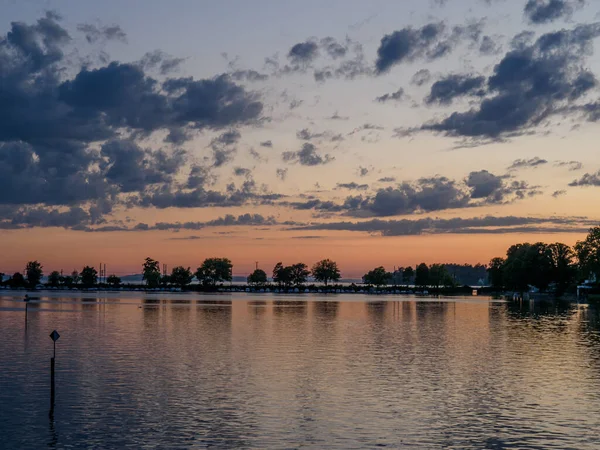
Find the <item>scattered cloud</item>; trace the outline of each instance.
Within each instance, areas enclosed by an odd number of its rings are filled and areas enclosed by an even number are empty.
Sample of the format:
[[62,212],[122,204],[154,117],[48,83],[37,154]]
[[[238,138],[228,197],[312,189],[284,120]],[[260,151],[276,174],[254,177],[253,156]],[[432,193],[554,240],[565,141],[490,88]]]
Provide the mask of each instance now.
[[302,146],[300,150],[295,152],[291,151],[287,151],[282,154],[282,157],[285,162],[289,162],[298,163],[305,166],[310,166],[323,165],[329,163],[335,159],[328,154],[323,155],[319,154],[315,145],[306,141]]
[[432,104],[436,103],[442,105],[450,105],[455,98],[465,96],[471,96],[482,97],[485,93],[483,88],[485,81],[485,77],[481,76],[463,75],[448,75],[443,78],[435,82],[431,87],[430,93],[424,101],[428,104]]
[[574,180],[568,186],[600,186],[600,171],[594,173],[588,173],[584,174],[581,178]]
[[383,103],[390,101],[399,101],[403,99],[404,97],[404,90],[401,88],[396,91],[392,93],[385,94],[374,99],[378,102]]
[[586,2],[583,0],[528,0],[524,8],[524,14],[530,24],[544,24],[555,21],[559,19],[568,19],[572,16],[574,9],[583,6]]
[[548,164],[547,160],[540,158],[536,156],[530,159],[520,159],[514,160],[508,168],[508,170],[515,170],[523,168],[535,168],[544,165]]

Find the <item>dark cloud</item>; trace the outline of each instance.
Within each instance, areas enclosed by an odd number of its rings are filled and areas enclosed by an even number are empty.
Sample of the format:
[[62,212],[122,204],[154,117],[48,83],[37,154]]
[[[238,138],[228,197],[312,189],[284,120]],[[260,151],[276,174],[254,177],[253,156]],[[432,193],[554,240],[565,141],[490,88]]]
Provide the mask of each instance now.
[[210,146],[213,151],[213,167],[220,167],[233,160],[237,151],[236,145],[241,138],[241,134],[236,130],[228,130],[217,137],[211,140]]
[[103,26],[98,27],[98,26],[91,24],[81,24],[77,26],[77,30],[83,33],[88,43],[94,43],[100,40],[116,40],[126,42],[127,35],[120,27],[119,25]]
[[545,24],[560,19],[567,19],[571,17],[575,8],[583,6],[585,2],[584,0],[528,0],[524,8],[524,14],[528,21],[533,24]]
[[348,183],[337,183],[337,188],[340,188],[352,190],[366,190],[370,187],[369,186],[368,184],[359,184],[355,182],[352,182]]
[[264,147],[268,147],[269,148],[273,147],[272,141],[271,140],[267,140],[267,141],[260,142],[260,146]]
[[518,159],[512,162],[508,169],[509,170],[514,170],[522,168],[529,168],[533,167],[534,168],[548,163],[548,161],[540,158],[536,156],[530,159]]
[[394,177],[383,177],[378,180],[379,182],[386,183],[396,182],[396,178]]
[[557,217],[540,218],[507,216],[503,217],[489,216],[482,217],[442,219],[434,218],[391,220],[384,220],[376,219],[359,222],[336,222],[311,224],[292,228],[294,230],[317,230],[350,231],[374,233],[386,236],[405,236],[427,234],[495,234],[533,232],[555,233],[568,232],[574,232],[578,233],[585,232],[587,227],[592,226],[594,222],[586,219],[567,217],[563,218]]
[[[571,30],[563,30],[542,35],[536,42],[508,52],[495,67],[492,75],[488,78],[486,95],[479,105],[465,112],[455,112],[440,121],[435,121],[424,125],[419,129],[440,132],[450,136],[496,139],[501,137],[518,135],[537,126],[554,115],[568,113],[568,109],[597,85],[597,81],[594,75],[582,66],[593,39],[600,36],[600,23],[586,25],[581,25]],[[587,114],[596,108],[587,107]]]
[[377,57],[375,65],[376,73],[381,74],[389,71],[392,66],[406,62],[412,62],[418,60],[434,60],[448,55],[458,44],[464,40],[476,42],[480,39],[483,23],[478,21],[464,26],[454,26],[449,30],[442,21],[428,24],[420,28],[407,27],[403,29],[384,36],[381,40],[377,53]]
[[250,177],[253,175],[252,174],[251,170],[247,168],[237,167],[235,168],[234,169],[234,174],[235,176],[246,177]]
[[471,200],[478,200],[478,203],[470,203],[471,207],[483,204],[499,204],[510,203],[516,200],[534,196],[541,193],[536,186],[531,186],[527,183],[523,181],[506,181],[507,177],[495,175],[485,170],[471,172],[468,176],[465,182],[466,186],[471,189],[470,196]]
[[316,133],[312,132],[307,128],[305,128],[300,130],[296,132],[296,137],[301,140],[305,140],[309,141],[309,140],[321,138],[325,136],[325,133]]
[[100,167],[110,183],[119,187],[120,191],[127,193],[143,190],[152,185],[171,182],[173,178],[179,171],[186,161],[184,150],[176,150],[170,154],[163,150],[154,151],[141,149],[133,140],[112,140],[102,145]]
[[283,160],[287,162],[297,162],[302,165],[309,166],[323,165],[335,160],[329,154],[321,155],[317,152],[316,146],[308,142],[303,144],[302,148],[298,151],[294,152],[290,151],[284,152],[282,155]]
[[431,74],[429,70],[427,69],[421,69],[415,73],[411,79],[411,84],[418,86],[422,86],[424,84],[428,83],[431,79]]
[[300,66],[308,64],[314,60],[318,55],[318,44],[314,42],[310,41],[300,43],[296,44],[289,50],[288,55],[287,55],[291,62],[295,64]]
[[345,57],[348,52],[348,42],[341,43],[332,37],[327,37],[320,40],[320,45],[332,59],[336,59]]
[[177,71],[181,64],[186,60],[183,58],[179,58],[173,57],[160,50],[154,50],[156,51],[149,52],[145,54],[139,63],[144,70],[153,70],[157,69],[162,76]]
[[361,177],[367,176],[370,171],[370,169],[366,167],[360,166],[359,167],[357,171],[358,171],[358,175]]
[[600,186],[600,171],[594,173],[587,173],[583,175],[580,179],[573,180],[568,186]]
[[557,198],[566,194],[566,190],[557,190],[552,193],[552,197]]
[[426,97],[425,102],[429,104],[435,103],[443,105],[450,105],[455,98],[465,96],[482,96],[486,93],[483,89],[485,81],[485,77],[481,76],[463,75],[456,75],[448,75],[434,83],[431,87],[430,94]]
[[502,46],[497,42],[497,39],[487,35],[482,38],[479,48],[479,53],[483,55],[495,55],[499,54],[502,50]]
[[388,93],[378,97],[377,96],[375,100],[378,102],[384,103],[390,101],[399,101],[403,99],[404,95],[404,89],[401,88],[396,91],[392,93]]

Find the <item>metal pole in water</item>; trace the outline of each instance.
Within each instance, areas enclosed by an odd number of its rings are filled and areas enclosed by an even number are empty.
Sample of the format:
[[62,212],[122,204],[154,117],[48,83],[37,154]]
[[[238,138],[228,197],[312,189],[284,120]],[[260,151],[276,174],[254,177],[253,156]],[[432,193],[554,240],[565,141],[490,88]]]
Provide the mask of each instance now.
[[58,332],[55,329],[50,335],[50,337],[53,341],[53,356],[51,359],[51,385],[50,406],[49,417],[53,420],[54,413],[55,395],[55,366],[56,346],[56,342],[60,336]]

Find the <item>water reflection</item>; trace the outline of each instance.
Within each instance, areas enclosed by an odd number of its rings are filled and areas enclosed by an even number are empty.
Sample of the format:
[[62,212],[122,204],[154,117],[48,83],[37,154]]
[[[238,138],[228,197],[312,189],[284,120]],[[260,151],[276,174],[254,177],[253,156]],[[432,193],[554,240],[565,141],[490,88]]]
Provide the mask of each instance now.
[[[2,310],[13,303],[0,297],[0,323],[7,339],[0,340],[0,430],[5,448],[119,448],[125,447],[196,448],[398,447],[439,448],[597,448],[596,430],[600,428],[600,310],[593,307],[560,303],[494,303],[483,300],[375,301],[356,301],[357,297],[315,297],[313,301],[290,297],[233,295],[229,296],[164,297],[148,296],[135,300],[80,299],[66,298],[36,305],[25,334],[23,312]],[[57,393],[54,420],[48,418],[48,368],[52,345],[47,335],[55,327],[62,335],[57,350]]]

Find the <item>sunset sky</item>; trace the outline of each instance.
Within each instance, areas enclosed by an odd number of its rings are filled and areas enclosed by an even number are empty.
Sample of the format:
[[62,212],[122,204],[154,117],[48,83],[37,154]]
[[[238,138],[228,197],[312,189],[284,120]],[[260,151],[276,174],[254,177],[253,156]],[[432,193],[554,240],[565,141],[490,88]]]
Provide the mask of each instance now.
[[599,94],[600,3],[590,0],[444,0],[196,1],[190,0],[10,1],[0,6],[0,272],[21,271],[28,260],[40,259],[46,272],[106,263],[109,274],[137,273],[146,255],[168,265],[198,266],[206,256],[230,257],[236,276],[250,273],[256,262],[269,273],[276,261],[312,263],[326,257],[337,260],[344,277],[358,277],[373,266],[404,266],[427,262],[486,263],[517,241],[575,242],[600,221]]

